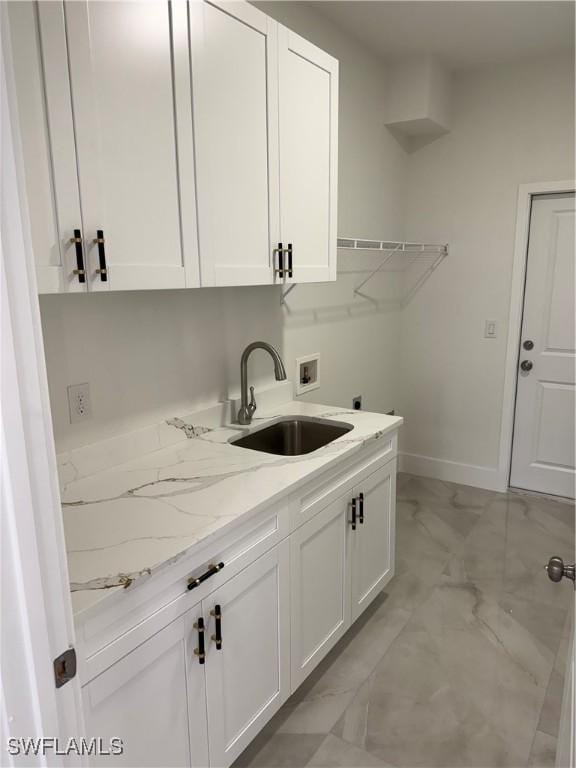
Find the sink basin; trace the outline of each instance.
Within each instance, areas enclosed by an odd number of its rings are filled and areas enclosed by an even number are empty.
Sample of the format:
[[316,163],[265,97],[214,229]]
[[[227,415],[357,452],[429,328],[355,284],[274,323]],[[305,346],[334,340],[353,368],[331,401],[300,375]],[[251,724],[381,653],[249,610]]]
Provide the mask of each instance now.
[[268,425],[254,430],[229,442],[235,446],[277,455],[294,456],[306,454],[326,445],[353,429],[353,425],[343,422],[317,418],[300,416],[287,416]]

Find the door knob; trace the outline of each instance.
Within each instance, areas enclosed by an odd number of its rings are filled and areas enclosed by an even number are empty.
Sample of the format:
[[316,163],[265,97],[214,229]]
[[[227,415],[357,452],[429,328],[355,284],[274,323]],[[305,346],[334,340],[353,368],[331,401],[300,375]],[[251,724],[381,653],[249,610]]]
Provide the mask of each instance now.
[[565,565],[562,559],[557,556],[552,556],[545,568],[551,581],[558,582],[564,577],[575,581],[576,577],[575,573],[576,569],[575,564],[569,565]]
[[532,350],[534,346],[534,342],[532,340],[528,339],[523,342],[523,348],[526,350]]
[[528,360],[524,360],[523,362],[522,360],[520,367],[523,371],[528,372],[533,369],[533,365],[532,361]]

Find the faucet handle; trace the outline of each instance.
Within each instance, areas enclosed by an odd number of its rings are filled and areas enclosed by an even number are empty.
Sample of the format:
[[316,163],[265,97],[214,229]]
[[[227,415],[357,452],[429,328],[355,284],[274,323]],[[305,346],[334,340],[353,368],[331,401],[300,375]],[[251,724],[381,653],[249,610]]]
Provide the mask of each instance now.
[[254,392],[254,387],[250,385],[250,401],[248,406],[248,410],[251,417],[257,408],[257,405]]

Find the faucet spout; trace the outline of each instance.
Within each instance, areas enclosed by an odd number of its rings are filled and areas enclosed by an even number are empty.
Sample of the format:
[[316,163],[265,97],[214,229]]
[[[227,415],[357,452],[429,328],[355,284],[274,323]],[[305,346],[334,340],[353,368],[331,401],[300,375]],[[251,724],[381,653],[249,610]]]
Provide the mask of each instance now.
[[275,377],[277,381],[286,380],[287,377],[283,362],[277,350],[271,345],[266,342],[260,341],[256,341],[249,344],[242,353],[241,360],[241,406],[238,412],[238,422],[243,425],[247,425],[251,423],[253,415],[257,407],[252,387],[251,392],[252,396],[250,402],[248,402],[248,391],[247,370],[248,358],[254,349],[262,349],[267,352],[273,359]]

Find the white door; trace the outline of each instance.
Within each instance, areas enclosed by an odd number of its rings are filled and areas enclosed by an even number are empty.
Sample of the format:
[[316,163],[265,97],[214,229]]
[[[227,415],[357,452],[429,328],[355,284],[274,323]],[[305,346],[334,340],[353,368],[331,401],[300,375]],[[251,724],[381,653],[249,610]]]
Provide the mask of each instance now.
[[68,2],[64,3],[65,30],[68,51],[87,273],[89,290],[177,288],[198,284],[191,102],[187,10],[185,2],[120,0],[116,2]]
[[86,685],[83,691],[87,738],[102,737],[107,748],[112,737],[122,740],[122,754],[90,758],[90,765],[129,766],[140,768],[207,766],[208,758],[205,701],[205,683],[204,668],[194,654],[196,631],[193,626],[199,614],[198,609],[192,609],[145,642]]
[[[572,624],[571,640],[569,646],[569,653],[565,669],[564,686],[556,756],[556,768],[576,768],[576,654],[574,624]],[[574,605],[571,610],[574,611]]]
[[[23,764],[28,759],[8,755],[8,740],[50,735],[63,743],[83,730],[79,678],[69,678],[65,685],[56,688],[54,660],[75,643],[58,482],[40,318],[21,161],[17,139],[18,133],[7,3],[0,3],[0,158],[2,201],[0,208],[0,390],[2,394],[0,421],[0,738],[3,765]],[[61,766],[76,764],[75,757],[57,759]],[[37,762],[45,763],[52,758],[39,757]]]
[[[86,291],[88,283],[85,275],[81,274],[83,265],[82,221],[75,150],[63,4],[56,2],[36,3],[32,2],[7,3],[10,25],[20,139],[23,155],[25,184],[39,293]],[[76,234],[81,242],[72,242]]]
[[575,217],[575,194],[534,196],[532,201],[522,331],[520,346],[510,485],[515,487],[573,498],[575,479],[575,273],[574,235]]
[[351,495],[347,494],[332,503],[295,531],[290,538],[291,574],[291,632],[292,688],[293,692],[342,636],[350,625],[350,574],[347,564],[347,537],[348,533]]
[[280,545],[261,557],[203,601],[203,615],[208,623],[206,659],[206,676],[210,761],[210,766],[229,766],[289,696],[289,555],[288,542],[284,540]]
[[191,2],[190,12],[194,114],[202,285],[227,285],[270,284],[274,282],[273,249],[279,237],[277,57],[277,23],[246,2]]
[[394,574],[396,460],[393,460],[364,480],[353,492],[356,503],[357,526],[355,531],[350,530],[350,560],[352,572],[352,622],[356,619],[390,580]]
[[292,273],[287,282],[309,282],[336,280],[337,206],[337,176],[338,156],[337,135],[338,113],[338,61],[286,28],[279,27],[280,187],[281,217],[281,240],[284,246],[292,245]]

